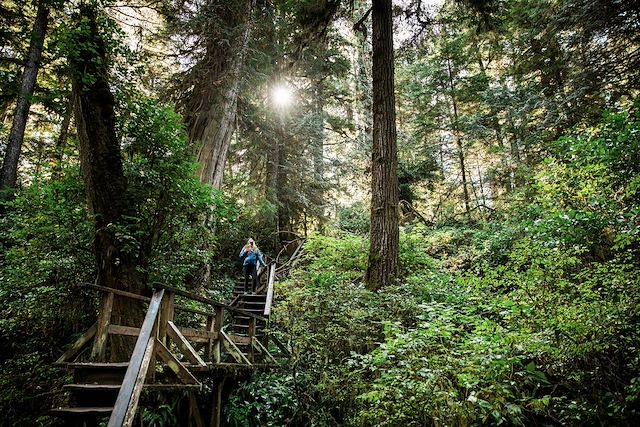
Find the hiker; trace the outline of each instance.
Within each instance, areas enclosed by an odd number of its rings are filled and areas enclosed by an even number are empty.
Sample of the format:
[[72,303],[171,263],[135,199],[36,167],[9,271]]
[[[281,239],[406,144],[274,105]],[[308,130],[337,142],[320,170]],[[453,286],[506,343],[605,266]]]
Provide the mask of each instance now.
[[257,290],[258,280],[258,264],[264,267],[267,267],[262,257],[262,254],[256,245],[253,239],[249,238],[247,242],[240,252],[240,258],[243,262],[244,282],[244,294],[248,293],[248,286],[249,276],[253,277],[252,278],[251,294]]

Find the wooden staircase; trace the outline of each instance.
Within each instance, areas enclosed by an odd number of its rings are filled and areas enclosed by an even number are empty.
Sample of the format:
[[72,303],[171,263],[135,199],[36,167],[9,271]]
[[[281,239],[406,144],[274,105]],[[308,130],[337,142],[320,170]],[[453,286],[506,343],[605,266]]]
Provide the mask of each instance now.
[[[186,390],[191,393],[189,412],[200,414],[194,394],[201,390],[202,380],[207,377],[223,379],[228,376],[249,375],[257,369],[268,369],[279,364],[266,347],[268,318],[263,315],[270,312],[271,296],[266,294],[238,295],[231,304],[220,303],[198,295],[160,284],[155,284],[155,292],[151,298],[114,289],[85,284],[89,288],[103,292],[103,303],[96,323],[83,334],[56,363],[73,370],[73,383],[63,386],[69,397],[67,406],[52,409],[51,413],[64,419],[67,425],[92,427],[104,424],[104,419],[108,417],[108,427],[132,426],[142,390]],[[148,309],[142,326],[138,327],[111,324],[111,311],[115,297],[136,299],[148,303]],[[129,363],[107,363],[109,335],[137,336],[137,341]],[[275,266],[271,267],[261,291],[272,289],[275,278]],[[190,326],[178,326],[176,311],[189,313]],[[220,425],[220,411],[212,411],[211,426]],[[194,418],[194,426],[204,425],[203,418],[199,415]],[[194,318],[202,319],[199,327],[194,327]],[[219,392],[215,405],[222,405]]]
[[[64,419],[67,425],[89,427],[104,425],[108,416],[108,427],[132,426],[142,390],[188,390],[190,394],[189,405],[190,418],[188,426],[202,427],[206,424],[200,415],[195,395],[201,388],[201,381],[206,377],[214,379],[209,426],[221,425],[222,392],[226,377],[250,374],[257,369],[268,369],[279,364],[275,357],[279,354],[285,358],[291,355],[289,349],[269,333],[268,325],[276,276],[287,275],[305,240],[301,238],[288,262],[277,268],[275,261],[262,276],[257,292],[244,295],[242,278],[236,282],[232,301],[225,304],[168,286],[156,284],[153,296],[149,297],[89,284],[82,285],[103,293],[103,300],[96,323],[83,334],[55,363],[73,370],[73,383],[63,386],[69,397],[67,406],[53,409],[51,413]],[[115,297],[135,299],[149,304],[143,325],[138,327],[111,324],[111,311]],[[138,337],[129,363],[108,363],[108,339],[112,334]],[[190,313],[192,320],[188,327],[177,326],[175,313],[179,311]],[[193,326],[193,316],[202,320],[199,327]],[[158,366],[164,374],[158,374]],[[180,305],[177,301],[189,303]]]
[[[129,366],[129,362],[111,363],[87,362],[64,363],[67,368],[72,370],[74,382],[63,386],[63,390],[68,394],[68,406],[55,408],[50,411],[50,413],[64,419],[67,425],[74,426],[97,426],[111,416],[114,410],[118,396],[124,384],[126,372]],[[201,384],[161,383],[153,384],[144,384],[142,389],[153,390],[179,390],[200,391]]]
[[128,363],[90,363],[67,363],[67,367],[73,370],[74,383],[65,385],[62,389],[69,394],[68,406],[52,409],[51,413],[65,419],[67,425],[90,426],[97,425],[101,419],[111,415],[118,394],[121,388],[125,373],[128,367]]

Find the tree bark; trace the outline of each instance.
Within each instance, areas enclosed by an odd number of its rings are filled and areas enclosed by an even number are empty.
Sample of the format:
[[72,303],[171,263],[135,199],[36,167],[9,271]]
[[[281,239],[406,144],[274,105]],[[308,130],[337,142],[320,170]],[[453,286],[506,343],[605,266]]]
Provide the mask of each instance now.
[[34,91],[40,63],[49,13],[49,8],[45,0],[40,0],[32,32],[28,56],[25,66],[12,125],[0,174],[0,190],[6,188],[12,188],[16,187],[18,164],[31,103],[31,97]]
[[318,222],[318,229],[321,233],[325,227],[325,217],[324,208],[325,202],[324,165],[324,149],[325,133],[324,129],[325,123],[325,115],[324,111],[325,103],[324,83],[321,81],[317,83],[315,96],[314,111],[316,117],[316,121],[315,125],[317,133],[314,138],[312,151],[313,155],[314,175],[314,184],[317,188],[319,194],[316,202]]
[[372,16],[373,28],[373,68],[373,136],[372,159],[372,187],[370,245],[366,282],[369,289],[376,290],[390,283],[398,273],[399,245],[398,213],[399,195],[397,171],[397,150],[395,112],[394,77],[394,65],[392,11],[392,0],[373,0]]
[[451,65],[451,60],[447,59],[448,82],[451,91],[452,113],[453,114],[452,127],[455,136],[458,153],[458,159],[461,173],[463,192],[463,200],[466,218],[470,220],[470,199],[469,194],[464,147],[459,126],[459,121],[457,103],[455,93],[455,88],[453,78],[453,73]]
[[[198,89],[194,91],[187,105],[197,105],[196,109],[188,112],[187,120],[190,140],[194,147],[199,165],[198,176],[202,182],[211,184],[216,189],[221,189],[228,152],[235,126],[240,80],[253,23],[253,10],[256,0],[248,0],[244,12],[232,11],[238,26],[243,31],[237,43],[229,49],[228,40],[218,39],[211,35],[205,35],[211,38],[203,64],[216,64],[216,67],[200,67],[205,73],[201,82],[195,82]],[[234,58],[230,60],[224,59],[230,57]]]
[[55,149],[53,171],[54,176],[59,177],[62,172],[62,166],[64,155],[64,151],[67,140],[72,117],[73,116],[74,102],[74,95],[71,94],[70,100],[65,109],[62,123],[60,128],[60,132],[56,141],[56,145]]
[[[95,9],[85,5],[80,8],[81,18],[87,18],[89,29],[77,39],[78,53],[69,60],[73,73],[75,119],[80,146],[80,159],[88,206],[94,218],[95,226],[94,248],[96,263],[98,285],[140,293],[145,283],[144,276],[136,271],[136,261],[133,255],[123,250],[116,234],[117,228],[122,227],[127,206],[126,197],[127,184],[124,174],[120,146],[115,130],[114,97],[110,90],[108,75],[108,59],[104,41],[98,29]],[[144,314],[139,303],[119,297],[114,303],[113,312],[114,322],[124,325],[140,325]],[[133,344],[126,339],[112,340],[112,360],[127,360]]]

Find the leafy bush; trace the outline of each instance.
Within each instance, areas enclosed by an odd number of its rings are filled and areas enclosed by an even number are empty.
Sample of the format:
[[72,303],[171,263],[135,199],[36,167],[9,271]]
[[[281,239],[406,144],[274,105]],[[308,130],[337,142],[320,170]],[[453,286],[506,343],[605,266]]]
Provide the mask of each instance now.
[[369,209],[362,203],[356,203],[351,206],[341,209],[338,213],[337,225],[339,229],[345,231],[361,235],[365,235],[369,232],[370,224],[370,218]]
[[194,176],[196,165],[190,156],[181,117],[170,108],[159,104],[138,94],[133,93],[123,100],[119,123],[119,131],[122,135],[125,172],[128,182],[128,191],[131,211],[118,235],[125,247],[139,257],[140,269],[147,269],[150,280],[181,286],[212,258],[215,239],[204,220],[210,212],[211,206],[223,207],[222,203],[215,204],[210,188],[200,183]]
[[635,116],[627,112],[606,113],[601,123],[593,127],[559,139],[556,144],[554,155],[548,158],[538,174],[538,183],[535,187],[537,196],[536,203],[545,215],[535,220],[534,227],[540,239],[551,244],[580,245],[588,249],[591,255],[599,259],[612,258],[612,251],[636,246],[640,236],[638,219],[640,196],[640,122],[636,108]]
[[241,385],[230,395],[228,404],[225,409],[225,417],[228,425],[234,427],[259,426],[279,427],[289,425],[297,425],[292,423],[298,409],[300,400],[296,392],[296,379],[290,375],[284,375],[264,373],[255,376],[248,382]]
[[[638,274],[632,255],[622,255],[608,261],[594,262],[579,245],[573,249],[541,241],[540,235],[506,224],[471,228],[432,230],[416,227],[401,233],[402,283],[375,293],[367,291],[361,283],[366,257],[366,240],[348,235],[337,237],[315,236],[309,240],[303,260],[287,282],[279,283],[275,321],[289,332],[292,340],[295,371],[303,378],[295,421],[301,425],[451,425],[613,424],[630,425],[638,412],[638,401],[633,393],[638,390],[639,364],[636,352],[626,350],[640,346]],[[467,260],[455,268],[450,268],[451,259]]]

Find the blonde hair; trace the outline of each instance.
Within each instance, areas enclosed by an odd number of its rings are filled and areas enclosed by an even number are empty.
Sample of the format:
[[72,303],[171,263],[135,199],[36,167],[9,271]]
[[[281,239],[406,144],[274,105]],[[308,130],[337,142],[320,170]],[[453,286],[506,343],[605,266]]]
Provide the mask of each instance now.
[[[257,250],[257,245],[255,244],[255,240],[250,238],[247,242],[244,247],[244,250],[247,251],[253,249]],[[250,244],[253,243],[253,245]]]

